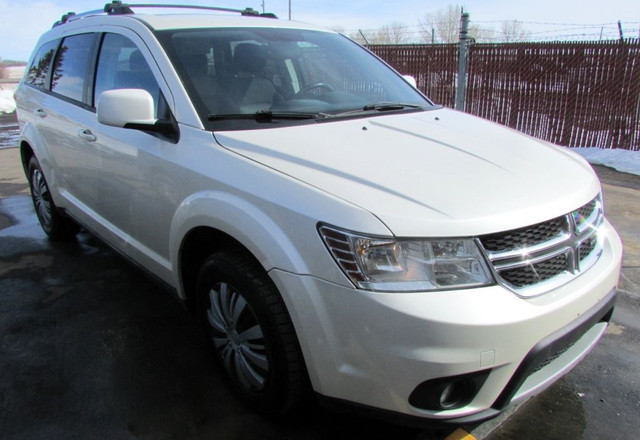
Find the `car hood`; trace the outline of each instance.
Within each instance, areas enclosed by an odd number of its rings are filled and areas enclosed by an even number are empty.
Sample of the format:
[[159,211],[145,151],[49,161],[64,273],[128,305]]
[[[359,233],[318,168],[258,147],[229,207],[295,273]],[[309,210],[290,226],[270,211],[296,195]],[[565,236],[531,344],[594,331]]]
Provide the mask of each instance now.
[[[376,216],[397,236],[411,237],[426,236],[471,236],[512,229],[540,222],[564,214],[590,201],[600,191],[600,184],[591,167],[580,157],[564,148],[557,147],[479,118],[448,109],[439,109],[415,113],[394,114],[273,129],[219,132],[214,135],[221,145],[241,155],[361,207]],[[341,227],[354,228],[346,218]]]

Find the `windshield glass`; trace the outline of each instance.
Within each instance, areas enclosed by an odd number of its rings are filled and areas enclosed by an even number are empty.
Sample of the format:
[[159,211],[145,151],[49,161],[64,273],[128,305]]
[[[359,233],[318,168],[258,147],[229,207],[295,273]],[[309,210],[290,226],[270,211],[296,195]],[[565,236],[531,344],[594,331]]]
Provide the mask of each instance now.
[[297,124],[322,119],[374,114],[383,112],[418,111],[433,107],[430,102],[395,72],[364,49],[345,37],[334,33],[292,29],[256,28],[218,28],[206,29],[160,31],[158,37],[172,61],[205,125],[211,129],[228,129],[249,128],[253,125],[276,120],[280,123]]

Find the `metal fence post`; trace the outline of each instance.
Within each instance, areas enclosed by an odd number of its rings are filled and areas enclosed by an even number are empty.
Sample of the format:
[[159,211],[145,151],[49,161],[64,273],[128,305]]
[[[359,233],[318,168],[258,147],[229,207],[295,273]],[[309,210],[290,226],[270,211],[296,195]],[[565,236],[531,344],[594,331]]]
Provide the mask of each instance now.
[[455,109],[462,111],[466,110],[465,109],[466,85],[467,57],[468,59],[468,41],[469,13],[462,13],[461,18],[461,27],[459,44],[458,67],[458,73],[455,103]]

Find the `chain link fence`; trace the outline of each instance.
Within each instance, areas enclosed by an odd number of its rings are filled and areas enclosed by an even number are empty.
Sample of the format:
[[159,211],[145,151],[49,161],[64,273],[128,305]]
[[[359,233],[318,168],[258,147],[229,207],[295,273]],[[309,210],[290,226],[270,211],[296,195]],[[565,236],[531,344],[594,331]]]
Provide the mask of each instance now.
[[[500,123],[541,139],[565,146],[580,147],[620,148],[640,152],[640,40],[625,41],[481,44],[472,45],[469,50],[465,107],[467,112]],[[420,89],[435,102],[450,107],[454,107],[457,72],[458,44],[439,45],[371,45],[370,49],[400,72],[414,76]]]

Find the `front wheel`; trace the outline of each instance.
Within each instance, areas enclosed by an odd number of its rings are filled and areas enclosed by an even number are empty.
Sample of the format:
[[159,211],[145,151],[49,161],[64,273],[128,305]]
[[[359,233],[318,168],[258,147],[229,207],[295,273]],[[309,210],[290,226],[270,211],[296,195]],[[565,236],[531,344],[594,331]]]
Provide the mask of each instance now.
[[238,250],[227,251],[213,253],[204,263],[199,272],[197,285],[199,317],[215,355],[216,361],[225,373],[237,395],[257,411],[273,415],[281,415],[298,406],[306,400],[308,384],[304,362],[290,318],[280,295],[262,267],[242,251]]
[[45,233],[53,240],[68,239],[74,236],[78,233],[79,229],[78,225],[58,211],[52,198],[50,190],[40,166],[36,158],[32,156],[29,161],[28,166],[28,174],[32,199],[35,211],[40,224]]

